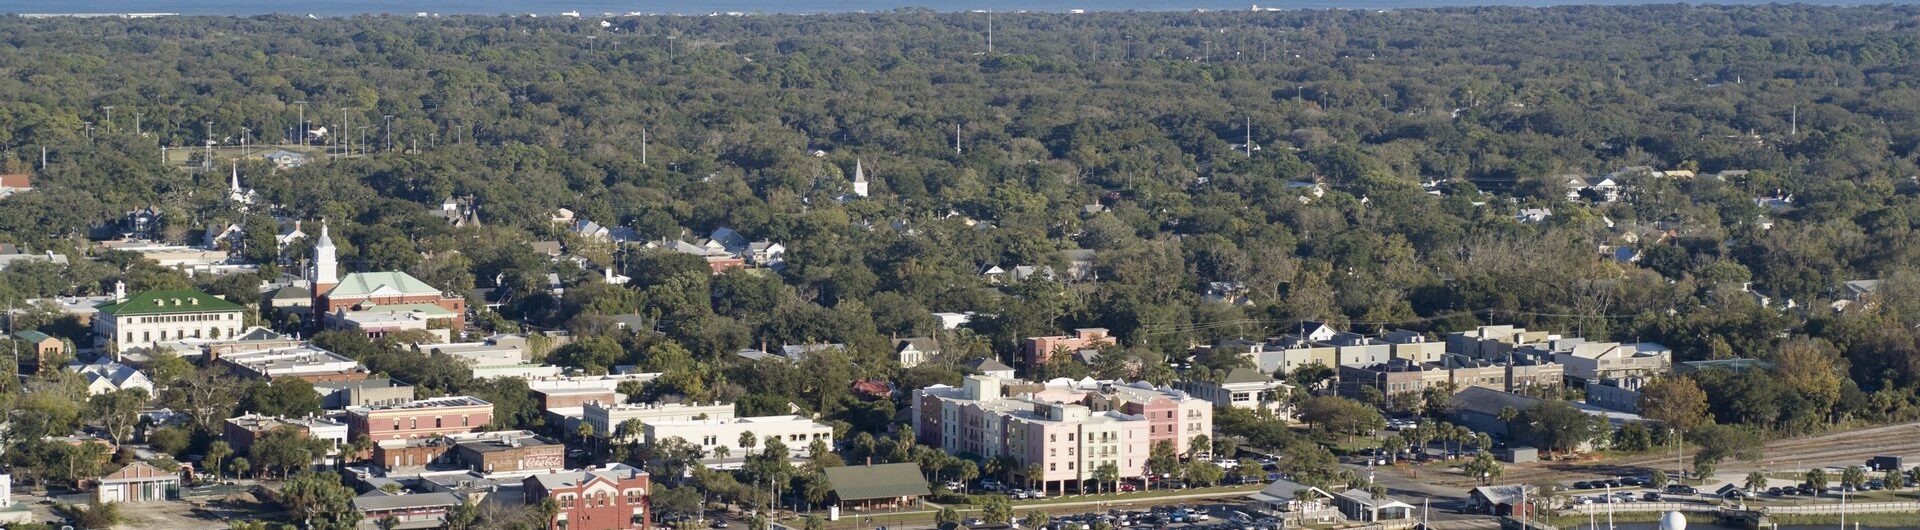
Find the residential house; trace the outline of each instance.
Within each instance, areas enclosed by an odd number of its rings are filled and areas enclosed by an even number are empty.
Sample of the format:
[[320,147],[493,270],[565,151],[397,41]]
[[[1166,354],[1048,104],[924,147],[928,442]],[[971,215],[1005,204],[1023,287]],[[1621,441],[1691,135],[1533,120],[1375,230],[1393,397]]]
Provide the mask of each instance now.
[[66,371],[79,373],[84,377],[89,395],[99,395],[127,389],[142,389],[151,397],[155,395],[155,388],[150,378],[145,374],[130,366],[102,358],[90,364],[71,364],[66,367]]
[[479,226],[480,220],[477,214],[477,207],[473,203],[472,197],[457,200],[451,196],[442,201],[438,209],[429,210],[430,215],[441,218],[451,227]]
[[306,154],[280,149],[274,149],[255,156],[271,161],[280,169],[290,169],[299,167],[307,163],[308,158]]
[[546,530],[645,530],[650,528],[650,475],[642,470],[619,462],[601,467],[568,472],[534,474],[524,479],[523,488],[527,505],[536,506],[552,499],[559,508]]
[[284,224],[275,237],[277,249],[283,251],[287,247],[308,235],[303,231],[302,220],[296,219],[290,224]]
[[1267,373],[1248,368],[1233,368],[1219,381],[1193,380],[1182,382],[1181,387],[1195,397],[1213,403],[1215,406],[1281,412],[1285,410],[1290,387],[1286,382],[1274,378]]
[[1014,379],[1016,370],[992,358],[982,358],[963,362],[960,366],[966,372],[999,379]]
[[1063,261],[1067,264],[1066,271],[1066,276],[1068,280],[1076,281],[1097,279],[1095,268],[1096,251],[1089,249],[1071,249],[1060,251]]
[[937,357],[940,353],[940,347],[938,341],[932,338],[924,337],[909,337],[911,338],[895,339],[894,343],[896,358],[903,368],[911,368]]
[[32,190],[31,178],[30,174],[20,173],[22,174],[10,174],[0,175],[0,199],[4,199],[18,193]]
[[1231,305],[1242,306],[1252,305],[1252,301],[1249,296],[1250,290],[1244,282],[1234,281],[1218,281],[1209,283],[1202,299],[1207,302],[1223,303]]
[[1526,208],[1518,211],[1515,216],[1516,220],[1523,223],[1534,224],[1539,224],[1544,223],[1553,216],[1552,210],[1548,208]]

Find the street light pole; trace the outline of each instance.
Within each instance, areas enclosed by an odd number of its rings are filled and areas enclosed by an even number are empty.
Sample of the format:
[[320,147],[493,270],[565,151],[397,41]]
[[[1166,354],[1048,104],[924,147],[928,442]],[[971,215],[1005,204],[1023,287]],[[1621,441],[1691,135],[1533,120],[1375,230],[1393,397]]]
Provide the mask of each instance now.
[[395,115],[384,115],[383,118],[385,121],[385,136],[386,150],[391,152],[393,148],[392,137],[392,120]]

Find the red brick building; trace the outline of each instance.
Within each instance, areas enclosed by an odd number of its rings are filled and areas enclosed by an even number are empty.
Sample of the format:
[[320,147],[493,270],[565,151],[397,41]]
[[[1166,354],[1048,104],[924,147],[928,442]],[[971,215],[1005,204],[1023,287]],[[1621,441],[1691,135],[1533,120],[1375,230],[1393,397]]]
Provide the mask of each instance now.
[[479,398],[468,396],[453,396],[418,400],[398,404],[350,408],[348,420],[351,440],[364,435],[375,442],[485,431],[493,420],[493,404]]
[[445,328],[457,333],[464,328],[466,302],[462,296],[442,291],[404,272],[351,273],[343,277],[338,276],[337,249],[330,236],[327,226],[323,224],[314,248],[314,264],[309,275],[309,286],[313,296],[312,312],[316,321],[323,321],[325,316],[341,309],[351,310],[363,306],[389,306],[415,304],[431,304],[450,311],[453,315]]
[[549,530],[645,530],[649,528],[649,505],[650,477],[645,471],[616,462],[605,467],[569,472],[538,474],[527,477],[523,483],[527,505],[536,506],[546,499],[553,499],[560,508],[549,526]]

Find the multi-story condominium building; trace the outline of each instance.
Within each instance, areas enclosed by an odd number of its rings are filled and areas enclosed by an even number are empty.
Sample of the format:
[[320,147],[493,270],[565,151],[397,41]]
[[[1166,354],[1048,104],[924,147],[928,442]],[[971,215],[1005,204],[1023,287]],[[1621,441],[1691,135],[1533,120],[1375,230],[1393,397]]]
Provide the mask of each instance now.
[[620,463],[613,463],[600,468],[591,468],[580,471],[535,474],[525,478],[523,484],[526,506],[537,506],[549,498],[560,508],[548,523],[547,530],[645,530],[649,528],[649,502],[650,478],[648,472]]
[[1543,331],[1532,331],[1509,325],[1498,325],[1494,326],[1482,326],[1470,331],[1450,333],[1446,337],[1446,352],[1476,359],[1501,359],[1516,347],[1522,345],[1558,340],[1560,336]]
[[[790,456],[803,458],[811,456],[811,443],[816,440],[833,447],[833,427],[802,416],[786,415],[780,416],[746,417],[669,422],[643,423],[643,441],[649,446],[671,438],[678,438],[701,448],[706,455],[703,462],[711,468],[738,467],[746,454],[764,447],[767,438],[778,438],[787,448]],[[743,433],[751,433],[754,439],[751,446],[739,444]],[[727,447],[725,458],[715,454],[715,448]]]
[[[1306,365],[1317,364],[1331,368],[1339,366],[1339,349],[1331,344],[1313,339],[1309,336],[1288,334],[1270,340],[1259,348],[1248,353],[1249,358],[1260,372],[1271,373],[1282,372],[1291,373]],[[1331,339],[1331,332],[1326,334]]]
[[1391,357],[1393,345],[1356,333],[1348,332],[1336,332],[1333,338],[1316,344],[1335,348],[1338,365],[1353,364],[1372,364],[1384,362]]
[[1626,344],[1608,342],[1577,344],[1563,350],[1554,351],[1551,358],[1565,366],[1565,376],[1569,383],[1583,386],[1591,381],[1635,377],[1648,377],[1667,373],[1672,370],[1672,353],[1670,349],[1655,343]]
[[[1212,435],[1212,403],[1173,389],[1138,383],[1057,380],[1042,386],[1017,381],[976,375],[968,377],[961,388],[939,385],[916,391],[912,415],[918,442],[953,452],[968,452],[989,458],[1007,455],[1022,463],[1019,475],[1031,467],[1039,473],[1028,478],[1059,489],[1091,479],[1101,466],[1112,464],[1123,477],[1142,477],[1152,446],[1162,441],[1174,446],[1177,452],[1188,453],[1194,435]],[[1010,397],[1006,388],[1018,388]]]
[[[629,420],[637,420],[643,424],[657,423],[686,422],[709,420],[721,421],[732,420],[736,417],[734,404],[716,402],[702,405],[698,403],[644,404],[619,404],[585,403],[583,407],[583,421],[592,426],[594,435],[601,438],[613,438],[622,424]],[[631,432],[622,442],[643,439],[643,432]]]
[[471,396],[454,396],[417,400],[397,404],[347,408],[351,439],[364,435],[376,442],[386,440],[399,440],[484,431],[492,423],[494,408],[490,402]]
[[1417,363],[1438,362],[1446,353],[1446,342],[1431,340],[1424,334],[1417,332],[1405,330],[1394,330],[1382,334],[1380,340],[1391,345],[1391,357],[1398,359],[1405,359]]
[[116,302],[99,306],[92,322],[96,345],[116,352],[139,348],[149,348],[159,343],[189,339],[215,340],[237,336],[245,326],[243,309],[240,305],[203,292],[187,290],[160,290],[141,293],[132,297],[116,296]]

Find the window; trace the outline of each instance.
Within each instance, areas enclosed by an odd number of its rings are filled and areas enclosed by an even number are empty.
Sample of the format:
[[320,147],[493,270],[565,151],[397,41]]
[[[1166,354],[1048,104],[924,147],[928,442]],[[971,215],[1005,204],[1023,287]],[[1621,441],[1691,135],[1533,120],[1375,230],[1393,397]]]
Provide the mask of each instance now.
[[409,429],[418,429],[418,418],[409,418]]
[[462,426],[465,427],[471,426],[470,421],[470,417],[467,415],[462,415]]
[[443,424],[442,418],[436,416],[434,419],[434,425],[435,429],[443,427],[442,422]]

